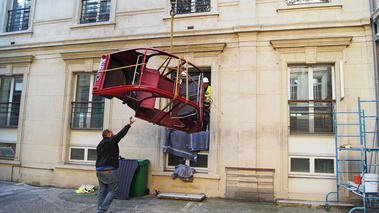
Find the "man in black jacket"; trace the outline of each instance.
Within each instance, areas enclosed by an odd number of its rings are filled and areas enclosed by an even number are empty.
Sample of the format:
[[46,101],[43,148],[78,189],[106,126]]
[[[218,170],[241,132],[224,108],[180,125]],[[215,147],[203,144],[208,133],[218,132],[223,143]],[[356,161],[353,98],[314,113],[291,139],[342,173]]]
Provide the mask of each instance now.
[[134,122],[130,116],[129,122],[121,131],[114,135],[112,131],[106,128],[102,133],[103,138],[100,142],[97,147],[96,173],[99,182],[98,197],[97,212],[106,212],[110,206],[113,200],[117,193],[119,180],[118,179],[118,174],[117,170],[119,165],[119,148],[118,144],[122,138],[126,135],[131,126]]

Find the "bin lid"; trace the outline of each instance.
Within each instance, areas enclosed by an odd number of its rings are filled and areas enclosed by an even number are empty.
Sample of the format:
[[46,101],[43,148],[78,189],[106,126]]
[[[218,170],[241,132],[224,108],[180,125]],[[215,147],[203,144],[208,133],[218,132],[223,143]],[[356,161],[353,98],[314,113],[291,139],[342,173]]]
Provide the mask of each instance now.
[[138,159],[138,164],[141,165],[146,165],[150,163],[151,162],[147,159]]

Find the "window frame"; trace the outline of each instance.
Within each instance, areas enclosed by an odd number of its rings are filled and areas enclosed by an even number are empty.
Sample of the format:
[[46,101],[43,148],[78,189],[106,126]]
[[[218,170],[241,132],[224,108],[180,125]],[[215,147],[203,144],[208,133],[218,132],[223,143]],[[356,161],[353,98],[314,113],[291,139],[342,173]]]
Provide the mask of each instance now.
[[[335,103],[336,89],[335,74],[335,70],[333,65],[323,64],[317,64],[312,66],[306,65],[298,65],[288,66],[288,121],[290,129],[290,135],[301,134],[309,135],[310,134],[334,134],[333,121],[333,111]],[[318,68],[323,68],[330,69],[331,98],[315,98],[315,97],[314,84],[315,76],[317,76],[314,71],[314,70]],[[309,99],[305,99],[301,97],[297,97],[297,93],[301,93],[298,87],[296,87],[296,95],[295,100],[293,91],[294,89],[292,79],[291,77],[292,73],[292,69],[303,68],[307,70],[307,90],[305,93],[308,98]],[[292,109],[301,108],[308,108],[308,119],[307,117],[308,127],[308,132],[302,131],[297,128],[293,130],[292,124],[292,120],[297,121],[300,119],[292,119],[298,117],[299,115],[293,113]],[[331,123],[328,124],[329,128],[326,125],[319,129],[329,129],[327,131],[316,131],[317,123],[318,119],[316,118],[321,116],[319,115],[329,115],[329,120],[326,116],[323,120],[328,119]],[[329,109],[329,114],[321,110],[323,109]],[[300,116],[306,115],[307,113],[300,113],[301,115]]]
[[[210,154],[211,146],[210,148],[211,140],[211,136],[209,139],[209,149],[206,151],[200,151],[196,154],[199,156],[200,155],[207,156],[207,165],[206,167],[202,167],[190,166],[197,163],[193,162],[189,159],[185,159],[184,162],[187,165],[193,168],[195,168],[197,173],[208,173],[210,165]],[[170,165],[169,162],[169,156],[178,157],[169,153],[164,153],[165,163],[165,171],[174,171],[176,165]],[[204,77],[207,77],[209,80],[209,86],[213,86],[211,84],[212,80],[211,77],[211,73],[212,67],[210,66],[200,66],[202,67],[198,67],[204,72]],[[208,128],[207,126],[207,131],[211,131],[210,124],[211,119],[209,119]],[[210,118],[212,117],[212,109],[209,114]],[[191,70],[189,69],[188,71],[191,76]]]
[[6,142],[1,142],[0,140],[0,147],[3,148],[8,148],[12,150],[13,151],[13,155],[12,156],[8,156],[4,154],[5,155],[1,154],[0,155],[0,160],[14,160],[16,157],[16,148],[17,144],[16,143]]
[[[3,11],[6,13],[2,16],[4,17],[3,23],[4,27],[2,28],[2,32],[9,34],[12,33],[20,33],[31,32],[33,22],[32,19],[34,12],[34,8],[35,1],[33,1],[31,0],[29,4],[25,6],[25,1],[23,7],[23,8],[15,9],[15,2],[17,2],[17,0],[10,0],[12,1],[7,1],[7,10]],[[11,22],[9,13],[12,11],[16,11],[14,10],[20,10],[25,11],[23,10],[28,10],[27,28],[23,29],[23,28],[16,30],[9,30],[10,20]],[[25,20],[23,19],[21,19],[17,22],[21,22],[21,23]],[[22,15],[24,16],[24,14],[22,11]],[[21,24],[20,27],[24,26]]]
[[[310,156],[292,155],[294,156],[289,156],[289,160],[288,171],[290,176],[293,175],[297,176],[300,175],[304,176],[308,175],[313,176],[335,176],[336,174],[336,161],[335,157],[326,157],[314,156]],[[309,161],[309,167],[310,171],[308,172],[300,172],[292,171],[291,165],[292,159],[308,159]],[[315,172],[316,164],[316,160],[331,160],[334,162],[330,165],[333,165],[333,173],[321,173]]]
[[[74,91],[73,100],[71,103],[71,105],[70,128],[73,130],[102,130],[104,126],[105,108],[105,98],[100,96],[97,96],[102,100],[100,101],[94,101],[94,96],[91,91],[92,91],[94,83],[96,76],[96,72],[78,72],[74,74]],[[82,76],[89,75],[90,77],[90,81],[88,87],[88,99],[87,101],[79,100],[77,99],[78,83],[78,79],[82,74]],[[102,119],[101,126],[95,127],[91,127],[93,115],[93,106],[98,103],[98,104],[102,104]],[[75,104],[88,104],[85,118],[86,123],[87,124],[81,127],[80,125],[80,115],[79,118],[76,117],[76,113],[83,113],[81,112],[77,112],[75,106]],[[79,119],[78,122],[79,122],[77,127],[76,125],[76,119]]]
[[109,20],[107,21],[96,22],[86,23],[81,23],[82,11],[82,0],[79,1],[78,2],[77,0],[75,12],[76,10],[75,17],[77,18],[73,19],[71,29],[80,29],[84,27],[98,26],[101,25],[101,26],[106,25],[113,25],[115,24],[115,20],[116,0],[110,0],[110,5]]
[[[90,163],[92,164],[96,162],[96,160],[89,160],[89,150],[94,150],[96,154],[96,151],[97,153],[96,147],[92,147],[78,146],[70,146],[69,149],[69,161],[71,162],[75,162]],[[74,149],[80,149],[84,150],[84,155],[82,160],[78,159],[72,159],[72,150]],[[94,156],[97,157],[97,154]]]
[[[24,82],[23,75],[14,75],[10,76],[0,76],[0,98],[3,91],[2,88],[3,88],[1,82],[4,82],[5,79],[10,79],[10,84],[8,90],[7,97],[7,101],[2,102],[0,99],[0,106],[3,104],[7,105],[6,108],[6,114],[5,116],[6,122],[4,125],[0,125],[0,128],[18,128],[19,124],[20,115],[21,109],[21,103],[23,95],[22,93],[23,91],[23,86]],[[14,120],[13,118],[13,121],[17,123],[14,125],[11,124],[13,111],[13,105],[19,105],[16,108],[18,114]],[[20,90],[20,93],[15,98],[15,93]],[[15,100],[18,96],[20,100],[16,101]],[[16,82],[17,80],[21,80],[21,82]],[[17,84],[21,84],[21,86],[17,86]],[[1,107],[0,107],[1,110],[3,108]],[[0,116],[1,118],[1,113]]]
[[[188,166],[195,169],[197,173],[206,173],[208,172],[209,164],[209,150],[207,151],[200,151],[196,154],[199,156],[199,155],[206,156],[207,166],[205,167],[193,166],[193,164],[197,164],[188,159],[184,159],[184,161],[183,163]],[[165,157],[166,161],[166,171],[174,171],[176,166],[179,165],[170,165],[169,157],[171,156],[174,157],[178,157],[169,153],[166,153]]]

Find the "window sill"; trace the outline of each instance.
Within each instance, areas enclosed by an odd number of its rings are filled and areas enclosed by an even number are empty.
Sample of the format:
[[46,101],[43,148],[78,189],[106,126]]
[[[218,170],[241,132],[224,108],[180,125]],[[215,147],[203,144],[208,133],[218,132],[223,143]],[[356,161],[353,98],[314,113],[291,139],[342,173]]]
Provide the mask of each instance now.
[[94,22],[94,23],[78,24],[76,24],[70,27],[72,29],[77,29],[89,27],[96,27],[110,25],[108,26],[115,25],[117,24],[114,22]]
[[95,165],[83,164],[65,164],[61,165],[55,166],[56,169],[66,169],[83,170],[94,171],[95,169]]
[[292,133],[288,136],[291,137],[295,137],[293,138],[300,137],[308,137],[312,138],[317,137],[331,137],[335,138],[334,133],[308,133],[310,134],[302,133]]
[[[194,178],[211,179],[220,180],[221,178],[221,176],[216,174],[211,174],[199,173],[195,173],[194,176]],[[170,176],[170,178],[173,172],[152,172],[152,176]]]
[[336,178],[335,174],[325,175],[316,175],[306,174],[308,175],[304,174],[289,174],[288,177],[291,178],[304,178],[321,179],[334,179]]
[[301,10],[320,9],[326,9],[324,8],[333,9],[341,9],[342,7],[342,3],[313,3],[311,4],[292,5],[288,5],[284,6],[282,5],[277,8],[277,11],[278,13],[283,12],[292,12],[296,10]]
[[[203,18],[207,16],[210,17],[214,16],[217,17],[219,16],[219,13],[205,12],[198,12],[200,13],[196,13],[180,14],[176,14],[174,17],[174,19],[181,19],[192,18],[196,17]],[[162,19],[164,20],[168,20],[171,19],[171,16],[166,16]]]
[[31,34],[34,32],[31,30],[23,30],[19,31],[5,32],[0,33],[0,37],[3,36],[15,35],[24,34]]
[[20,166],[21,164],[21,162],[17,160],[11,159],[7,160],[9,159],[0,159],[0,164],[4,164],[16,166]]

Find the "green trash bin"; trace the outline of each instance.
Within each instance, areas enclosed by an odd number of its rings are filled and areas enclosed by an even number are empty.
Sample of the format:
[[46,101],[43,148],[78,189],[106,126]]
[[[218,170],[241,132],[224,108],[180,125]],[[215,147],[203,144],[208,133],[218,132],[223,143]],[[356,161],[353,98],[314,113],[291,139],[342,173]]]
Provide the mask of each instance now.
[[138,162],[138,166],[133,178],[131,185],[130,192],[130,196],[133,197],[141,197],[145,195],[149,194],[149,189],[147,188],[148,172],[148,168],[150,161],[146,159],[139,159]]

